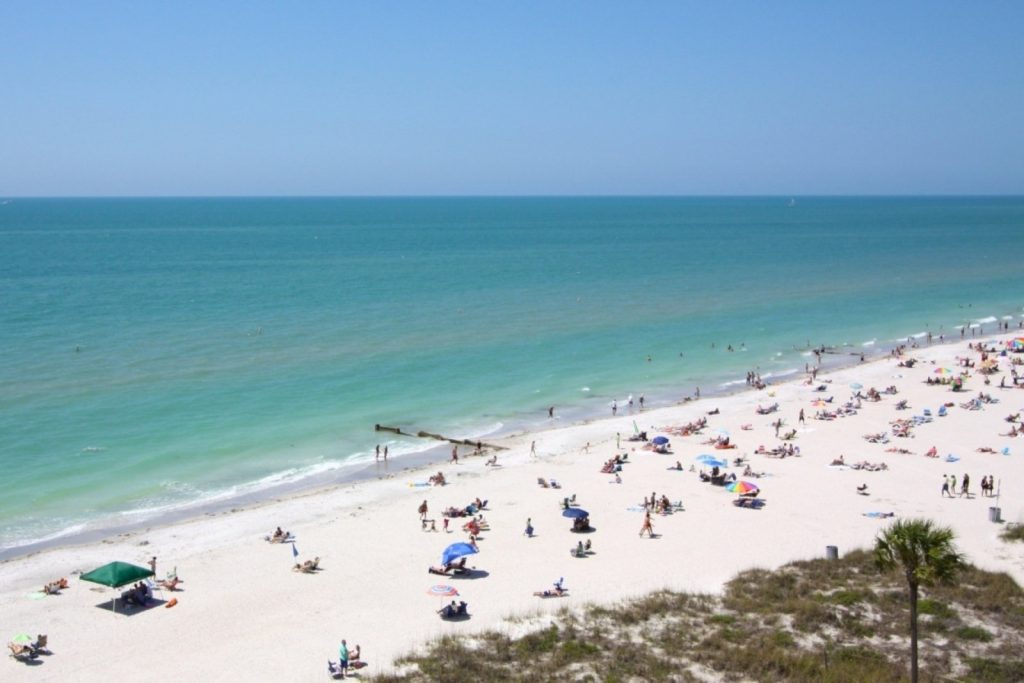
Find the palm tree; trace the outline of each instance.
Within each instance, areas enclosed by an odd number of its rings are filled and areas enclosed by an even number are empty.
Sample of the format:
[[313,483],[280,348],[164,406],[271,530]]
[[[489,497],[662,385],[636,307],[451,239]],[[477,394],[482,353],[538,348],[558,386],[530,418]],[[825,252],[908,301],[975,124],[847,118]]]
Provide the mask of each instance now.
[[919,587],[932,585],[937,582],[949,583],[964,564],[964,557],[953,547],[954,533],[949,527],[938,527],[929,520],[919,519],[897,520],[876,538],[874,553],[875,564],[882,571],[890,571],[900,568],[904,571],[909,589],[910,607],[911,657],[911,682],[918,683],[918,616],[917,609]]

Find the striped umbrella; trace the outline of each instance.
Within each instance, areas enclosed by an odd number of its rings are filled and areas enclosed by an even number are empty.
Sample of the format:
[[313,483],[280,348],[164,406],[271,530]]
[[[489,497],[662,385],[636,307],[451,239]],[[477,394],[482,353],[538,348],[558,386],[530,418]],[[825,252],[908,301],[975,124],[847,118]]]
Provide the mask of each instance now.
[[742,495],[757,492],[759,491],[759,487],[749,482],[743,481],[737,481],[725,486],[728,491]]
[[453,586],[441,584],[438,584],[430,587],[427,592],[428,595],[439,597],[450,597],[459,595],[458,591]]

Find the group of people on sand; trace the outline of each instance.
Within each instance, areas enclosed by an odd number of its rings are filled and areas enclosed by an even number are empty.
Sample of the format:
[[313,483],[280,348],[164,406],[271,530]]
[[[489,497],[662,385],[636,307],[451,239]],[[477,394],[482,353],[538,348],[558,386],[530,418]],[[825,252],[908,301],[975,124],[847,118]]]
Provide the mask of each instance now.
[[447,483],[443,472],[439,471],[436,474],[432,475],[428,478],[428,482],[432,485],[437,486],[443,486]]
[[351,651],[348,649],[346,640],[342,639],[339,649],[339,662],[336,664],[328,659],[328,671],[329,675],[336,679],[343,678],[348,674],[348,668],[359,669],[367,665],[361,659],[361,647],[358,643]]
[[628,454],[621,455],[616,455],[605,462],[601,469],[601,473],[610,474],[620,472],[622,468],[622,465],[626,463],[628,459]]
[[850,464],[846,463],[844,455],[840,455],[839,457],[832,460],[829,465],[839,467],[848,467],[855,470],[876,471],[883,471],[888,469],[887,464],[883,462],[875,463],[868,462],[866,460]]
[[68,588],[68,582],[66,578],[63,577],[59,579],[46,584],[43,589],[43,593],[50,595],[57,594],[62,590]]
[[152,592],[148,585],[142,582],[138,582],[129,589],[121,593],[120,598],[122,602],[139,606],[146,606],[152,599]]
[[290,542],[293,538],[290,532],[283,531],[279,525],[272,534],[265,539],[272,543],[281,543]]

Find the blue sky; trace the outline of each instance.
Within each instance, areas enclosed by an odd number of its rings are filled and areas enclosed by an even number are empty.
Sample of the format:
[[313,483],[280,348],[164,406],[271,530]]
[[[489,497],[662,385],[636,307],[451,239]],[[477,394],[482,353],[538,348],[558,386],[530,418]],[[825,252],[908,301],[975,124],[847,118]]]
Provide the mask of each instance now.
[[407,2],[49,2],[8,0],[0,5],[0,136],[0,196],[61,195],[872,194],[1024,194],[1024,3],[1020,2]]

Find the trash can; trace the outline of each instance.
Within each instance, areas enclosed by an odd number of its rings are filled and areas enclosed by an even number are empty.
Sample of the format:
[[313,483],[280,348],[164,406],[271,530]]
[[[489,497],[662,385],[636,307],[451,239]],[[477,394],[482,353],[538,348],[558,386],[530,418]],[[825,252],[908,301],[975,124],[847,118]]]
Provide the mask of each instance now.
[[1001,507],[989,507],[989,521],[992,522],[997,523],[1001,522]]
[[826,559],[831,560],[839,560],[838,547],[833,545],[827,545],[826,548]]

